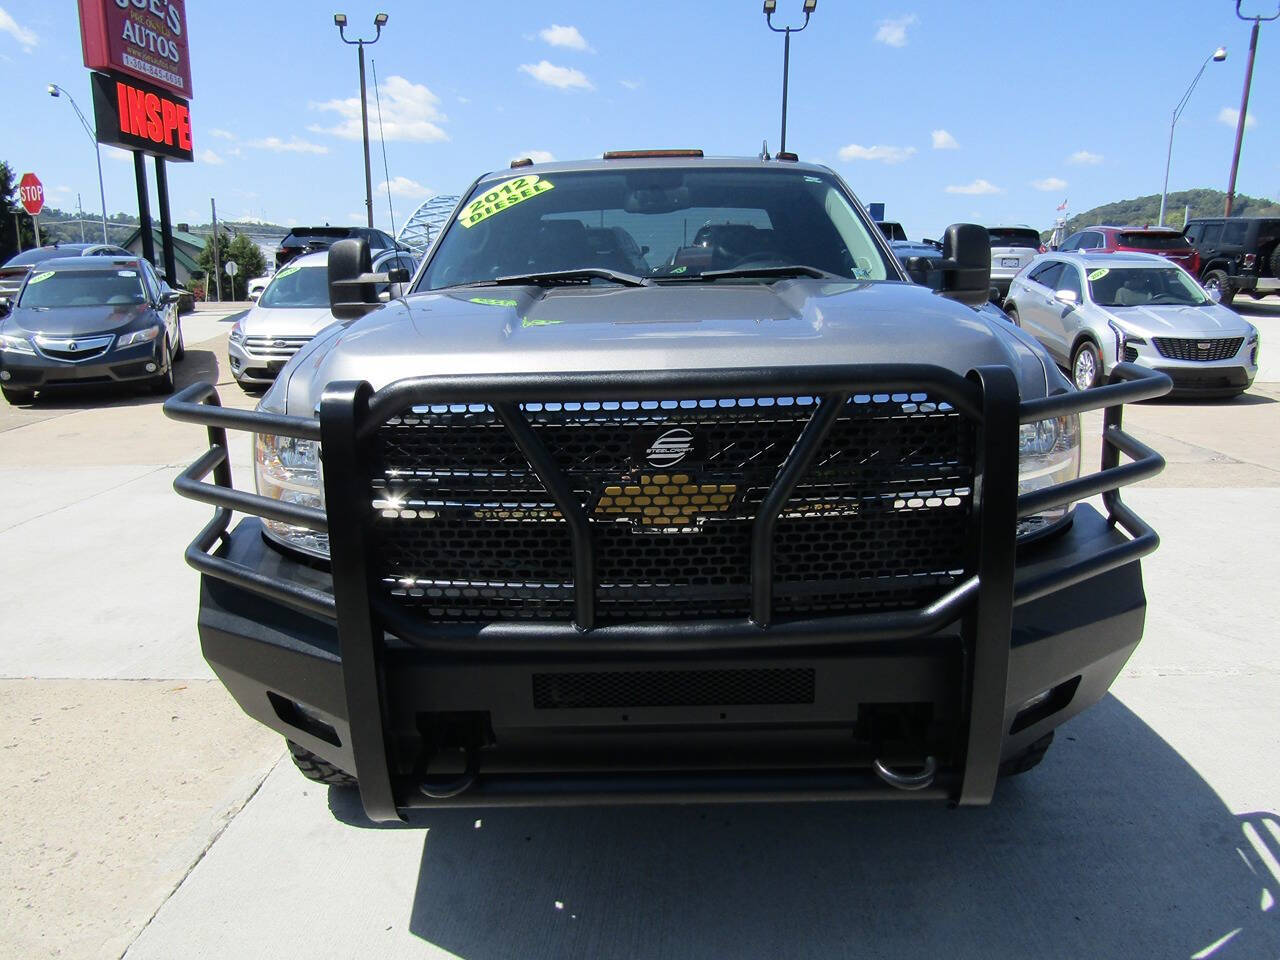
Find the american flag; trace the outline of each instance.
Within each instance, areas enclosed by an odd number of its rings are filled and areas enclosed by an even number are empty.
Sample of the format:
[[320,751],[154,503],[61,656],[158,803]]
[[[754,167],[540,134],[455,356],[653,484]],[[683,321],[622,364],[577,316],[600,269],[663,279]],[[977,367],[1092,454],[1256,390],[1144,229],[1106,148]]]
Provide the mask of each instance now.
[[1067,199],[1064,199],[1061,204],[1056,207],[1057,211],[1063,211],[1067,209],[1068,203]]

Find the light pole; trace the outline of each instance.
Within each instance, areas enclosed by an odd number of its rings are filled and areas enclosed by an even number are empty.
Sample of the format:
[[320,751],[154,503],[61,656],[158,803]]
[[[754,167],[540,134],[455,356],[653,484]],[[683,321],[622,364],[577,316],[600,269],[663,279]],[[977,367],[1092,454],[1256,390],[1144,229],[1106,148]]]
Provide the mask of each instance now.
[[1159,216],[1159,225],[1163,226],[1165,222],[1165,216],[1172,147],[1175,127],[1178,120],[1209,62],[1223,62],[1227,57],[1226,47],[1220,47],[1204,61],[1188,89],[1174,109],[1172,116],[1166,162],[1166,167],[1162,192]]
[[784,34],[784,54],[781,127],[781,141],[779,152],[786,152],[786,132],[790,37],[792,32],[800,32],[808,26],[810,17],[815,10],[817,0],[803,0],[804,23],[798,27],[775,27],[770,19],[776,10],[777,0],[764,0],[763,9],[768,27],[774,32]]
[[109,243],[107,231],[107,219],[99,143],[95,132],[90,126],[71,95],[57,84],[50,83],[47,88],[50,96],[56,98],[64,94],[70,103],[94,146],[97,164],[102,215],[102,231],[104,244]]
[[1251,82],[1260,26],[1260,22],[1280,19],[1280,3],[1277,4],[1277,13],[1269,17],[1256,16],[1248,18],[1241,13],[1241,0],[1236,0],[1236,14],[1239,19],[1253,21],[1240,110],[1238,116],[1236,133],[1224,215],[1230,217],[1232,213],[1235,186],[1244,131],[1246,122]]
[[344,43],[358,46],[359,74],[365,174],[367,223],[369,227],[373,228],[373,213],[369,137],[365,77],[364,45],[376,43],[380,36],[381,30],[388,22],[388,14],[378,13],[373,20],[377,32],[372,40],[358,39],[352,40],[345,37],[345,28],[347,21],[345,14],[334,14],[334,22],[340,32],[340,36]]

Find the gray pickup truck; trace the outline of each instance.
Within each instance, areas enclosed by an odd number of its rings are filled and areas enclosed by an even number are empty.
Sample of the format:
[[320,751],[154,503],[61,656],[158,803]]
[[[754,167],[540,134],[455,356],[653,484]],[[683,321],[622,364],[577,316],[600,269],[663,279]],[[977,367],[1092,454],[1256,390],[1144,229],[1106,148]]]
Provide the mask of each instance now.
[[[1163,375],[1121,363],[1102,388],[1077,393],[1038,344],[989,308],[989,238],[976,224],[948,227],[940,260],[901,264],[849,188],[829,169],[788,159],[706,159],[697,151],[614,152],[595,162],[528,164],[484,175],[471,186],[415,274],[373,274],[363,241],[335,243],[327,261],[334,323],[286,364],[255,412],[223,409],[211,384],[195,384],[165,404],[168,416],[208,427],[209,449],[175,481],[178,492],[216,507],[186,555],[201,576],[198,624],[204,655],[246,713],[284,735],[301,770],[320,782],[357,785],[368,817],[386,822],[420,806],[916,797],[973,805],[990,802],[998,777],[1039,763],[1057,725],[1101,698],[1141,638],[1146,608],[1139,560],[1157,547],[1157,535],[1119,498],[1119,487],[1159,472],[1164,460],[1121,428],[1122,404],[1168,391]],[[256,494],[233,487],[225,431],[254,434]],[[1106,408],[1099,470],[1082,476],[1081,411]],[[937,278],[936,290],[910,281],[915,269]]]

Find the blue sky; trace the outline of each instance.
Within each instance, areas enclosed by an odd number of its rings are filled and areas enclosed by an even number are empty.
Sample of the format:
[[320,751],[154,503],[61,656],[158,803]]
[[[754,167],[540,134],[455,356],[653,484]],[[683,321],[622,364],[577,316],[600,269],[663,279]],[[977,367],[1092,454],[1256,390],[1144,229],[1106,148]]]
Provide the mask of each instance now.
[[[782,38],[766,30],[759,0],[470,2],[187,0],[193,79],[193,137],[200,162],[169,168],[174,219],[206,221],[212,196],[223,216],[262,218],[282,223],[362,222],[363,188],[355,49],[340,44],[331,14],[341,9],[357,32],[382,9],[391,21],[370,55],[377,65],[398,223],[428,193],[457,193],[477,174],[538,150],[562,160],[597,155],[610,148],[696,146],[712,154],[748,155],[778,147]],[[1071,211],[1160,190],[1171,111],[1203,61],[1219,43],[1228,46],[1228,61],[1210,64],[1179,124],[1169,189],[1226,186],[1250,26],[1236,19],[1232,0],[1078,0],[1072,3],[927,0],[820,0],[810,26],[793,38],[788,148],[841,172],[864,202],[883,201],[912,237],[935,236],[951,221],[1052,223],[1055,205],[1069,197]],[[96,171],[89,142],[68,104],[48,98],[45,83],[56,81],[92,110],[73,0],[0,0],[0,88],[6,92],[2,160],[40,175],[54,205],[73,209],[77,190],[89,211],[97,208]],[[1262,28],[1238,189],[1251,195],[1280,196],[1280,22]],[[124,152],[103,148],[108,209],[137,212],[131,166]],[[799,23],[801,0],[779,0],[777,21]],[[387,226],[386,192],[374,198],[378,224]],[[386,181],[375,138],[374,185]]]

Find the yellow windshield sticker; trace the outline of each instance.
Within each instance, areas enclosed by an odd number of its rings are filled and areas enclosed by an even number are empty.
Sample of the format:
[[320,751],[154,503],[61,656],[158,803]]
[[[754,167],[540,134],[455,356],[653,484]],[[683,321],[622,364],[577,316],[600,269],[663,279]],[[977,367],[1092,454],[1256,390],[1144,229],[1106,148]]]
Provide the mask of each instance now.
[[514,299],[478,298],[470,298],[469,302],[484,305],[504,307],[516,307],[519,303]]
[[529,175],[509,180],[497,185],[480,197],[469,203],[460,216],[460,221],[463,227],[468,228],[510,207],[553,189],[555,184],[536,175]]
[[286,266],[275,273],[274,278],[276,279],[286,277],[296,272],[302,268],[298,266]]
[[1093,271],[1088,274],[1088,280],[1092,282],[1100,279],[1106,276],[1110,272],[1108,268],[1100,268]]
[[46,271],[33,275],[28,281],[29,285],[45,281],[54,275],[54,271]]
[[563,323],[563,320],[553,319],[542,319],[525,317],[520,320],[523,328],[556,325]]

